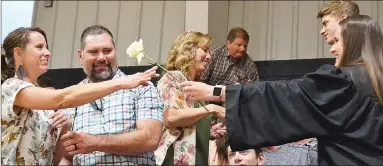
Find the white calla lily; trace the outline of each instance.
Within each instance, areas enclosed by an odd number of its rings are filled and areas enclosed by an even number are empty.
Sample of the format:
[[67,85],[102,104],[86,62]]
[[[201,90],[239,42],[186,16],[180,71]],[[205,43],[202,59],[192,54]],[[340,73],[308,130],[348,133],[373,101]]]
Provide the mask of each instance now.
[[143,41],[141,38],[139,41],[135,41],[127,48],[126,53],[129,56],[133,58],[136,58],[138,63],[139,64],[144,56],[146,54],[142,51],[144,50],[143,45]]
[[144,57],[144,52],[143,54],[142,52],[138,54],[136,58],[137,59],[137,63],[140,64],[143,57]]

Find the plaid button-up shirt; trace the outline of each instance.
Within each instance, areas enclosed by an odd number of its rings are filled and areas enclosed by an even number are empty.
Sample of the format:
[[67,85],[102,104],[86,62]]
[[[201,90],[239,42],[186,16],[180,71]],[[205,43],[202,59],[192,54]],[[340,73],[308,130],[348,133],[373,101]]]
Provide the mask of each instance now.
[[253,82],[259,80],[257,69],[255,64],[253,60],[246,54],[241,58],[239,60],[231,57],[227,49],[226,45],[221,46],[217,46],[210,49],[211,55],[211,61],[207,64],[207,68],[201,77],[201,81],[206,83],[210,85],[231,85],[237,83],[246,83],[249,79]]
[[[90,104],[86,104],[78,107],[65,110],[72,120],[75,119],[73,130],[77,132],[85,132],[94,135],[101,135],[120,134],[136,130],[136,121],[142,119],[153,119],[163,122],[163,105],[156,89],[152,83],[147,86],[143,86],[133,89],[125,89],[117,91],[102,98]],[[97,164],[106,165],[155,165],[155,157],[153,152],[148,152],[140,155],[124,156],[117,155],[100,152],[95,152],[88,154],[82,154],[74,156],[73,163],[75,165],[93,165]],[[115,79],[125,75],[125,74],[118,69],[113,79]],[[84,85],[90,81],[86,79],[79,83]],[[75,111],[77,112],[74,119]]]

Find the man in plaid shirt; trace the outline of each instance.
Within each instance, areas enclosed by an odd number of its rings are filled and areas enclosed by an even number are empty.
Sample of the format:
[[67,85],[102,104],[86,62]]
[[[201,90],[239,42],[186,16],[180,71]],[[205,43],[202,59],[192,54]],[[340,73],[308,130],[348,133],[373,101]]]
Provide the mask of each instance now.
[[[93,165],[97,164],[104,165],[155,165],[155,157],[153,152],[157,147],[162,133],[163,111],[163,105],[161,101],[154,85],[150,82],[147,86],[140,86],[134,89],[125,89],[117,91],[94,102],[66,110],[68,114],[74,122],[73,131],[64,135],[61,139],[65,140],[63,144],[69,155],[74,155],[72,159],[68,159],[75,165]],[[81,49],[77,50],[80,61],[87,76],[88,77],[79,84],[84,84],[94,82],[99,82],[111,79],[117,79],[126,75],[117,68],[116,51],[111,32],[103,26],[96,25],[86,28],[81,35]]]
[[201,77],[201,81],[206,83],[210,85],[230,85],[238,83],[254,82],[258,80],[258,74],[256,66],[254,62],[246,52],[249,39],[249,35],[243,28],[237,27],[232,29],[231,29],[227,37],[226,45],[213,47],[210,51],[211,51],[211,59],[207,66],[207,68],[204,73]]
[[[211,85],[232,85],[238,83],[254,82],[259,80],[256,66],[254,62],[247,53],[247,48],[249,40],[249,36],[245,29],[239,27],[231,29],[227,37],[226,45],[213,47],[210,50],[211,59],[208,63],[204,73],[202,75],[200,80],[205,83]],[[211,135],[210,149],[209,156],[225,156],[226,154],[225,141],[217,140]],[[224,103],[210,102],[218,105],[225,106]],[[216,149],[224,149],[224,153],[220,153],[223,152]],[[216,119],[216,123],[221,121]],[[216,148],[214,145],[211,144],[216,144]],[[216,126],[221,124],[219,123]]]

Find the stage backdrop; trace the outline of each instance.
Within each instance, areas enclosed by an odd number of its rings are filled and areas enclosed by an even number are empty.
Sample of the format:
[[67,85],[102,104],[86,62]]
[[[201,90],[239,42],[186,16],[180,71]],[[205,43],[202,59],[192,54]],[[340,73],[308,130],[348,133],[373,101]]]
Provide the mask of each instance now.
[[[260,80],[287,80],[301,77],[305,74],[317,70],[321,66],[325,64],[334,64],[335,59],[309,59],[305,60],[291,60],[269,61],[257,61],[255,62],[257,66],[260,77]],[[52,69],[47,72],[42,76],[49,78],[52,82],[53,86],[58,89],[64,88],[78,83],[86,77],[84,73],[82,68],[68,68],[66,69]],[[133,74],[137,72],[141,72],[151,67],[152,66],[121,66],[120,69],[126,74]],[[153,82],[155,85],[158,80],[154,78]],[[158,69],[158,74],[160,71]]]

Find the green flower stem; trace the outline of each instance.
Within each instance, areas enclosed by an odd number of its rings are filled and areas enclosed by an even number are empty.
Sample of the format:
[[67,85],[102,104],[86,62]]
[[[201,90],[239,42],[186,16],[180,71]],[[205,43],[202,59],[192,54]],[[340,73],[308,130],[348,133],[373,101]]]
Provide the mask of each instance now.
[[151,58],[145,54],[144,56],[153,63],[155,64],[163,70],[167,72],[169,71],[160,65],[155,61]]

